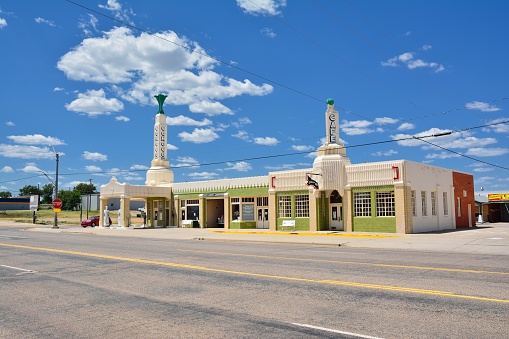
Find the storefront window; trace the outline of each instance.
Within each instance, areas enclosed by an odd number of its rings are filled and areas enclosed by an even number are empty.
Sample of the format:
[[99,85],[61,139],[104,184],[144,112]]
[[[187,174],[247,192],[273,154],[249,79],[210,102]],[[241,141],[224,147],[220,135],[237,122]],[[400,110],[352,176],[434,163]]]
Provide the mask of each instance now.
[[295,198],[295,215],[297,218],[300,217],[309,217],[309,195],[296,195]]
[[357,217],[371,217],[371,196],[370,192],[355,192],[353,193],[354,207],[354,216]]
[[232,221],[255,221],[255,197],[245,197],[243,198],[232,198],[231,201]]
[[287,195],[289,196],[279,196],[278,199],[278,217],[281,218],[290,218],[291,216],[291,196]]
[[376,207],[377,215],[378,217],[391,216],[395,216],[395,208],[394,193],[395,192],[392,191],[388,192],[376,192]]

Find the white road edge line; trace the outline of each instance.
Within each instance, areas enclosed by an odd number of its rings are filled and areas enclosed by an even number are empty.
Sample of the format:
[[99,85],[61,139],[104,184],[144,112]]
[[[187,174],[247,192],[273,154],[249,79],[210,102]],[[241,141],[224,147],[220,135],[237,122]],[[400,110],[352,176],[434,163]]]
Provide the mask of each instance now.
[[10,268],[12,269],[19,270],[32,273],[35,273],[35,271],[21,268],[9,266],[7,265],[0,265],[2,267]]
[[330,332],[347,335],[356,337],[360,338],[373,339],[381,339],[383,338],[370,336],[360,334],[332,329],[321,327],[306,324],[294,323],[290,323],[293,325],[304,327],[321,330],[325,331]]

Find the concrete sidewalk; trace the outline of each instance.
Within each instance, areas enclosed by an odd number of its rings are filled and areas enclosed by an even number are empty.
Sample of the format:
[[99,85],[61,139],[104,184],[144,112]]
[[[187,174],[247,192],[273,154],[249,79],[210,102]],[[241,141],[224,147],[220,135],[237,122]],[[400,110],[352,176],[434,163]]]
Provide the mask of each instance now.
[[105,236],[152,238],[163,239],[186,240],[243,241],[326,245],[363,248],[393,249],[466,253],[477,253],[497,255],[509,255],[509,223],[480,224],[473,228],[432,233],[399,235],[395,234],[357,232],[353,233],[335,232],[309,232],[301,231],[293,232],[287,231],[249,230],[203,229],[195,228],[179,228],[175,227],[148,229],[134,228],[117,228],[87,227],[63,225],[58,229],[52,229],[50,225],[43,227],[31,224],[8,223],[1,220],[0,225],[0,232],[2,226],[23,226],[26,230],[43,232],[62,233],[91,234]]

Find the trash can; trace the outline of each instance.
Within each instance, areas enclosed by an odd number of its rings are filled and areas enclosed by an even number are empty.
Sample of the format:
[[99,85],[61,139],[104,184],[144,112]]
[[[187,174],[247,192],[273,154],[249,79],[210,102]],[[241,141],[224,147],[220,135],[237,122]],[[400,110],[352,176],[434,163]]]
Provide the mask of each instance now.
[[193,220],[192,223],[192,228],[197,228],[201,227],[199,225],[199,221],[197,220]]

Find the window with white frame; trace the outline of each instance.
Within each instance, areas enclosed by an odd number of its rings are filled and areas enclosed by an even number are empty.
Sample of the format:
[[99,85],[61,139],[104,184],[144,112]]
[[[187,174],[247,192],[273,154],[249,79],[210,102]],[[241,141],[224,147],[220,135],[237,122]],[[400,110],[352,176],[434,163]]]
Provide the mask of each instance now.
[[377,217],[395,216],[395,208],[394,191],[389,191],[387,192],[376,192],[376,213]]
[[295,198],[295,217],[299,218],[300,217],[309,217],[309,195],[296,195]]
[[461,202],[460,197],[457,197],[457,216],[460,217],[461,217]]
[[416,209],[416,191],[411,191],[411,200],[412,216],[416,217],[417,216]]
[[448,203],[447,192],[443,192],[443,203],[444,215],[447,216],[448,214]]
[[290,218],[291,216],[291,196],[287,195],[280,195],[282,196],[278,196],[278,217],[281,218]]
[[357,217],[370,217],[371,215],[371,193],[369,192],[354,192],[353,194],[354,206],[354,216]]
[[436,192],[432,191],[431,194],[431,214],[432,216],[436,216],[437,214],[437,209],[436,202],[437,204],[436,197]]
[[427,206],[426,195],[426,191],[421,191],[421,204],[422,216],[427,216]]

